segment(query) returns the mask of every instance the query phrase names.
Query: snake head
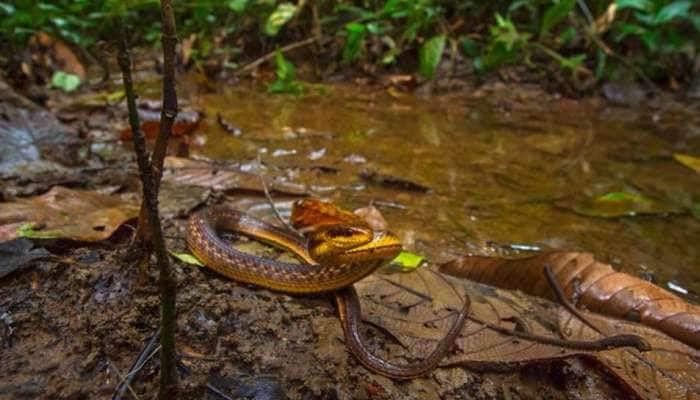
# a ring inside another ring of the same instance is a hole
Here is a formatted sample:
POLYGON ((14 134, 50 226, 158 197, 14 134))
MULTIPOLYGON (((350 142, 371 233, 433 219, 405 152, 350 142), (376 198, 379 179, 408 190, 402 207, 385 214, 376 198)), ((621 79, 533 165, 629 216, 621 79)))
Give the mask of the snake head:
POLYGON ((401 244, 399 238, 387 231, 375 231, 364 226, 342 225, 336 225, 317 230, 308 236, 308 248, 311 255, 316 261, 327 264, 332 263, 336 264, 350 262, 377 261, 390 260, 396 257, 401 250, 401 244))

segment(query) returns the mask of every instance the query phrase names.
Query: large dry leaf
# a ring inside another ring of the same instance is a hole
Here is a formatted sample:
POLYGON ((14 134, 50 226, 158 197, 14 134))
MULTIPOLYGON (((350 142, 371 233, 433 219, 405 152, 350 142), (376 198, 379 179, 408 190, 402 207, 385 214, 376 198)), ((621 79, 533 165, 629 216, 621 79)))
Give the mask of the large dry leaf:
POLYGON ((470 319, 456 343, 458 351, 449 356, 444 365, 459 365, 482 370, 504 370, 567 357, 585 357, 590 359, 631 393, 642 399, 680 399, 697 398, 699 391, 700 352, 659 332, 631 322, 586 314, 603 331, 612 334, 635 334, 643 336, 651 344, 652 350, 644 353, 632 348, 622 348, 595 352, 579 350, 505 334, 482 323, 510 330, 514 329, 547 338, 591 341, 602 339, 603 335, 587 327, 563 307, 516 292, 508 292, 445 276, 426 268, 408 274, 374 275, 356 284, 362 298, 363 314, 367 320, 391 333, 409 353, 418 356, 428 354, 449 328, 455 311, 460 309, 464 297, 469 296, 471 303, 470 319))
POLYGON ((688 303, 669 292, 651 283, 627 274, 615 271, 610 265, 598 262, 591 253, 565 252, 553 252, 527 258, 513 259, 505 259, 470 256, 464 256, 442 265, 440 270, 451 275, 507 289, 519 289, 529 294, 554 299, 554 294, 547 281, 543 271, 544 265, 549 265, 566 296, 575 303, 591 311, 619 318, 624 318, 637 321, 660 330, 673 337, 700 349, 700 307, 688 303))
MULTIPOLYGON (((235 167, 218 165, 209 162, 177 157, 166 157, 164 162, 165 168, 163 179, 176 185, 205 187, 211 189, 223 191, 230 190, 249 192, 263 193, 264 189, 260 177, 255 174, 239 170, 235 167)), ((268 188, 273 194, 299 196, 305 196, 306 192, 304 187, 278 179, 267 181, 268 188)))
POLYGON ((64 238, 82 241, 97 241, 106 239, 121 225, 128 220, 134 218, 138 215, 139 207, 134 203, 130 203, 116 197, 105 195, 97 192, 73 190, 57 186, 41 196, 18 200, 14 202, 0 203, 0 241, 13 239, 21 235, 46 238, 64 238))

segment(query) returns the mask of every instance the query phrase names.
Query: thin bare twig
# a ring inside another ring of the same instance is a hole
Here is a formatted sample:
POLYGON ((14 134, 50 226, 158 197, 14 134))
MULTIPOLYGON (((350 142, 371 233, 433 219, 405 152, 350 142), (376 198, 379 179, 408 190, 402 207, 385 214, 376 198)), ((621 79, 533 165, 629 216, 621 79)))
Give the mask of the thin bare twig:
POLYGON ((234 75, 239 76, 244 76, 251 72, 257 68, 262 64, 274 58, 277 52, 283 53, 302 47, 306 46, 318 40, 318 38, 314 36, 297 42, 292 43, 279 49, 269 53, 242 67, 235 72, 234 75))
POLYGON ((558 300, 567 310, 584 324, 605 337, 598 342, 605 342, 618 343, 615 347, 628 346, 637 348, 640 351, 647 351, 651 349, 650 344, 640 336, 631 334, 608 336, 584 316, 566 297, 550 266, 545 264, 544 269, 545 275, 550 286, 554 292, 558 300), (619 343, 628 343, 620 345, 619 343))
POLYGON ((544 268, 544 272, 549 285, 559 302, 573 315, 590 328, 599 333, 604 334, 601 330, 587 319, 574 305, 570 303, 556 279, 550 266, 545 264, 544 268))
POLYGON ((509 329, 482 320, 471 315, 469 319, 485 326, 490 329, 505 335, 515 337, 534 342, 577 350, 594 351, 601 351, 621 347, 634 347, 641 351, 648 351, 651 347, 647 342, 637 335, 625 334, 611 336, 592 341, 577 341, 533 334, 526 332, 509 329))
MULTIPOLYGON (((113 369, 117 375, 121 380, 121 381, 125 381, 125 377, 120 371, 113 363, 108 360, 107 361, 109 367, 113 369)), ((132 395, 136 400, 140 400, 139 396, 137 395, 131 386, 129 382, 126 386, 132 395)))
POLYGON ((147 361, 155 355, 160 348, 160 346, 154 349, 160 337, 161 328, 157 328, 159 329, 154 333, 140 353, 139 355, 130 368, 130 369, 123 380, 116 387, 112 400, 120 400, 125 393, 126 389, 137 374, 145 365, 147 361))
MULTIPOLYGON (((266 198, 272 209, 277 219, 288 229, 292 232, 298 233, 298 231, 289 223, 284 219, 283 219, 276 206, 271 196, 270 192, 268 188, 265 180, 261 173, 260 174, 259 170, 257 174, 261 182, 262 187, 266 198)), ((262 161, 259 153, 257 158, 259 166, 262 166, 262 161)))

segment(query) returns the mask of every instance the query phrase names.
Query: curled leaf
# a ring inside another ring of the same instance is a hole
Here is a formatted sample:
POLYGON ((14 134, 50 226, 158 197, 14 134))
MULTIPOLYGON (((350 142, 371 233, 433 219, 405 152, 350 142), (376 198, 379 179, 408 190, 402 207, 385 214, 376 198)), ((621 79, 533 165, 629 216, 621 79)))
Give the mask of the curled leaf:
POLYGON ((598 262, 591 253, 565 252, 552 252, 531 257, 516 259, 505 259, 471 256, 464 256, 442 265, 440 270, 448 274, 507 289, 524 291, 529 294, 554 299, 554 294, 547 281, 543 272, 544 265, 549 265, 565 295, 575 303, 585 307, 589 310, 614 317, 630 319, 660 330, 673 337, 700 349, 700 307, 688 303, 671 293, 649 282, 627 274, 615 271, 610 265, 598 262))

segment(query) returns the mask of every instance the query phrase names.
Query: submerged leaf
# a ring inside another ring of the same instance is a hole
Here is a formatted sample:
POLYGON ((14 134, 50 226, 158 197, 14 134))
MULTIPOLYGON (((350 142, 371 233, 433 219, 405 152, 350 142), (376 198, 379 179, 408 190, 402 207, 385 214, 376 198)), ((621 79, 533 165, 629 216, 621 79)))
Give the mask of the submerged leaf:
POLYGON ((611 192, 594 198, 587 199, 575 205, 572 209, 577 213, 588 216, 610 218, 626 216, 633 216, 643 214, 663 214, 679 212, 680 210, 640 194, 625 192, 611 192))

